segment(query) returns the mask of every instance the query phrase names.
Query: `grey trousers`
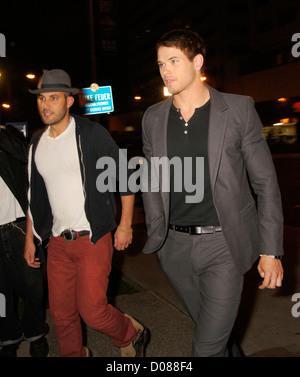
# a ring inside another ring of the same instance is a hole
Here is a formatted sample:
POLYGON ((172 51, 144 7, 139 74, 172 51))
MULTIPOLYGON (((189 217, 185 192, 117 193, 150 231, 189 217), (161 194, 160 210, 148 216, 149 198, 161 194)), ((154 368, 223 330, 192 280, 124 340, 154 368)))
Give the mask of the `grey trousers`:
POLYGON ((217 232, 212 234, 192 235, 171 230, 163 247, 158 252, 158 257, 162 268, 195 324, 195 328, 193 340, 193 355, 198 357, 227 356, 227 345, 237 314, 240 302, 244 279, 235 265, 222 232, 217 232))

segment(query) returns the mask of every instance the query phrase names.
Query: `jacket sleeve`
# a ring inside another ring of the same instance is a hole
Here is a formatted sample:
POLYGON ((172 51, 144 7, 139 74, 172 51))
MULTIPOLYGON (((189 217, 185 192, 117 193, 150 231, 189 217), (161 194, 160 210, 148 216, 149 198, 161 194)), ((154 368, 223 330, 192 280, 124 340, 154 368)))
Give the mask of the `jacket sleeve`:
POLYGON ((109 172, 109 177, 113 180, 112 188, 117 185, 117 190, 121 196, 129 195, 133 195, 136 191, 131 189, 128 184, 130 176, 135 173, 135 167, 131 167, 128 163, 127 154, 127 149, 120 149, 112 137, 106 129, 102 126, 96 123, 95 125, 93 136, 93 140, 95 147, 96 152, 98 156, 97 167, 99 170, 100 174, 104 172, 106 164, 106 168, 109 169, 111 162, 114 162, 115 169, 111 169, 109 172))
POLYGON ((151 122, 151 117, 149 117, 149 112, 146 112, 143 118, 142 123, 142 130, 143 150, 145 158, 145 166, 146 164, 142 185, 142 196, 145 212, 145 220, 147 228, 149 239, 150 236, 155 237, 155 233, 160 234, 161 229, 157 233, 157 226, 164 222, 164 215, 162 198, 161 193, 159 190, 159 177, 153 177, 154 171, 151 167, 151 163, 153 155, 151 141, 151 136, 147 134, 150 130, 151 122))
POLYGON ((283 255, 283 220, 281 196, 277 181, 277 177, 271 154, 268 146, 262 135, 262 125, 259 117, 255 109, 253 100, 249 97, 248 107, 247 122, 242 141, 241 148, 249 178, 251 185, 257 197, 258 224, 259 242, 259 248, 261 253, 276 255, 283 255))

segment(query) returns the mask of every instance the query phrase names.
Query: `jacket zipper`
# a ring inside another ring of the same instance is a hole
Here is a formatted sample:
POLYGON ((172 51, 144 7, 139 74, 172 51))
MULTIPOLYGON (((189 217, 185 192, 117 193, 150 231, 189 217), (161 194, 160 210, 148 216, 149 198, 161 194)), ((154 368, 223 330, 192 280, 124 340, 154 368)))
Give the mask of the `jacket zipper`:
MULTIPOLYGON (((83 153, 81 143, 81 137, 79 133, 78 138, 78 140, 80 156, 80 160, 82 168, 83 176, 83 191, 85 202, 86 204, 86 191, 85 187, 86 183, 86 176, 85 167, 83 159, 83 153)), ((89 223, 91 232, 90 233, 90 240, 92 236, 92 228, 90 223, 88 219, 87 219, 89 223)), ((86 215, 87 217, 87 214, 86 215)))

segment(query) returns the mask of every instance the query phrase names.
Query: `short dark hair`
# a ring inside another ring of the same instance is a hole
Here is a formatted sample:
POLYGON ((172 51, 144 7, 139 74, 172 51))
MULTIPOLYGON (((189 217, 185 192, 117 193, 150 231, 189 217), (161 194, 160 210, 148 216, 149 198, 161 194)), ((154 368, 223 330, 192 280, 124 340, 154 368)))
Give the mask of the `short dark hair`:
POLYGON ((194 59, 196 55, 201 54, 205 61, 206 53, 206 48, 203 40, 198 33, 187 29, 175 29, 166 33, 157 41, 156 46, 156 51, 161 47, 174 47, 179 49, 183 51, 191 62, 194 59))

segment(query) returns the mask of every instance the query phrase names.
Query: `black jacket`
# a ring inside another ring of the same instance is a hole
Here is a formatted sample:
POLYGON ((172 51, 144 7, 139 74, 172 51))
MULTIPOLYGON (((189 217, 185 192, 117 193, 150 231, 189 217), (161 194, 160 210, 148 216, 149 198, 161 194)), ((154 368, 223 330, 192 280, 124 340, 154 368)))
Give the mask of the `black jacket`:
POLYGON ((27 174, 27 150, 28 144, 22 133, 17 130, 14 126, 9 125, 0 129, 0 175, 15 197, 19 203, 25 215, 26 214, 28 205, 27 196, 28 183, 27 174))
MULTIPOLYGON (((107 130, 99 124, 73 114, 76 125, 76 137, 83 187, 85 198, 85 212, 91 227, 91 242, 95 243, 104 235, 116 227, 115 216, 115 201, 114 192, 107 191, 102 193, 97 190, 96 183, 97 178, 102 171, 96 168, 96 163, 100 157, 112 157, 116 164, 118 175, 119 157, 119 148, 111 137, 107 130)), ((41 240, 47 239, 51 234, 53 219, 44 180, 39 173, 36 167, 34 159, 35 151, 41 136, 45 130, 45 128, 33 135, 31 142, 32 148, 30 183, 30 202, 29 204, 31 217, 36 236, 41 240)), ((132 194, 129 192, 125 192, 120 195, 127 195, 132 194)))

